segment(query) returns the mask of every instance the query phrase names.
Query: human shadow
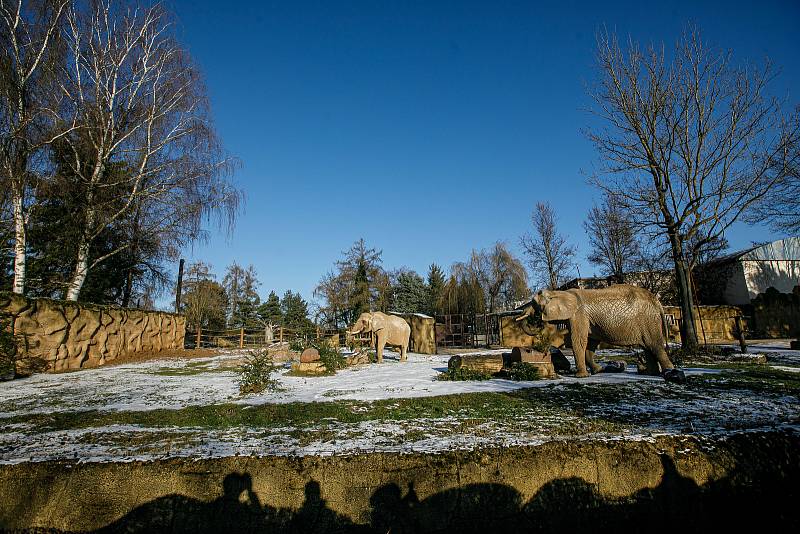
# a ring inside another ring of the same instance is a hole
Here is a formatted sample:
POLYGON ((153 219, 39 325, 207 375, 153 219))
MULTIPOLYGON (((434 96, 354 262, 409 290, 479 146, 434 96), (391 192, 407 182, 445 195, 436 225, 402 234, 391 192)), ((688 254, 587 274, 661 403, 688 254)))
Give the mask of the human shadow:
POLYGON ((662 476, 658 485, 625 495, 625 482, 619 482, 621 497, 607 496, 598 486, 578 477, 558 478, 545 483, 526 503, 518 490, 506 484, 480 483, 459 485, 420 499, 414 482, 405 483, 404 488, 393 482, 382 485, 372 493, 366 510, 357 523, 332 509, 322 495, 320 484, 312 479, 305 484, 303 502, 299 509, 278 508, 263 504, 254 491, 249 473, 230 473, 222 480, 223 494, 210 502, 175 494, 164 496, 142 505, 97 532, 194 532, 387 533, 391 534, 438 532, 480 533, 529 532, 636 532, 661 533, 793 529, 799 522, 794 510, 799 495, 794 483, 800 476, 795 454, 790 449, 796 442, 788 439, 782 447, 771 447, 754 454, 751 441, 746 441, 730 446, 726 476, 701 485, 680 473, 672 457, 661 453, 662 476))

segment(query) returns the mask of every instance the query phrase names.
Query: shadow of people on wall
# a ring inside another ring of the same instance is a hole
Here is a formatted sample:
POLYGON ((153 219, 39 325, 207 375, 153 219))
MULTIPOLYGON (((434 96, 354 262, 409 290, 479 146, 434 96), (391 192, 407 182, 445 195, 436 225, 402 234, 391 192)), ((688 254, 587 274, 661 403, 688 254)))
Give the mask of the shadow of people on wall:
MULTIPOLYGON (((793 481, 800 479, 800 470, 792 448, 797 441, 787 438, 783 444, 765 443, 760 454, 753 454, 752 440, 728 444, 725 465, 716 464, 726 475, 699 486, 692 478, 683 476, 670 455, 661 453, 662 477, 657 485, 620 497, 609 496, 597 485, 577 477, 556 478, 545 484, 526 502, 514 487, 496 483, 473 483, 445 489, 420 500, 415 484, 408 481, 405 491, 395 482, 379 486, 371 495, 365 515, 355 518, 366 524, 357 524, 352 519, 333 510, 324 498, 320 483, 312 479, 305 484, 301 508, 277 508, 263 504, 253 488, 253 481, 249 473, 230 472, 222 481, 222 494, 211 502, 175 494, 167 495, 143 504, 99 532, 287 532, 297 533, 350 532, 403 533, 432 532, 488 533, 503 532, 639 532, 657 533, 762 530, 799 524, 792 507, 800 496, 793 481)), ((688 456, 683 462, 697 461, 688 456)))
POLYGON ((317 481, 312 480, 305 484, 305 499, 300 509, 294 512, 290 524, 289 531, 295 533, 328 533, 368 531, 368 527, 354 524, 348 517, 341 515, 330 509, 326 501, 322 498, 320 485, 317 481))

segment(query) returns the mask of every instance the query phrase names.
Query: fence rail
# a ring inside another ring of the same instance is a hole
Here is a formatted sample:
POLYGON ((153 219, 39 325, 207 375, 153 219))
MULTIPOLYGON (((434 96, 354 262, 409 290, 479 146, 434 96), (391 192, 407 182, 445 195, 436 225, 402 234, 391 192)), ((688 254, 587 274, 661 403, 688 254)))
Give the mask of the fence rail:
POLYGON ((293 329, 279 326, 271 328, 206 329, 202 328, 187 329, 184 346, 188 348, 261 348, 270 346, 278 343, 299 341, 304 344, 312 342, 327 342, 338 347, 343 344, 359 346, 367 346, 372 344, 372 338, 370 334, 356 335, 348 335, 344 329, 339 330, 318 328, 310 329, 293 329))

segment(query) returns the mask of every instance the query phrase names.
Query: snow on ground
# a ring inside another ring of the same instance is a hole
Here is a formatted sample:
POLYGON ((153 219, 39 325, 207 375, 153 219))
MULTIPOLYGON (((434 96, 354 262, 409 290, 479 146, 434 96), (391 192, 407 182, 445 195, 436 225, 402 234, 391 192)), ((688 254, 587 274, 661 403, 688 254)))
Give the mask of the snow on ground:
MULTIPOLYGON (((0 414, 13 415, 59 411, 107 410, 137 411, 162 408, 176 409, 188 406, 230 402, 250 404, 328 401, 339 399, 369 401, 391 398, 403 398, 479 392, 499 392, 549 385, 551 381, 522 382, 502 379, 460 382, 434 380, 446 368, 450 355, 428 355, 409 353, 407 362, 400 362, 398 353, 387 351, 383 364, 361 365, 341 370, 332 376, 308 377, 287 376, 288 369, 283 369, 278 376, 282 391, 239 397, 235 368, 247 352, 237 350, 206 358, 160 360, 91 369, 62 374, 38 374, 28 378, 5 383, 0 386, 0 414)), ((629 366, 626 373, 596 375, 583 379, 563 377, 564 382, 597 383, 616 383, 634 380, 661 382, 662 378, 638 376, 634 366, 629 366)), ((710 371, 690 368, 685 370, 688 375, 710 371)))
MULTIPOLYGON (((731 432, 777 429, 800 430, 800 403, 795 393, 769 392, 754 395, 752 390, 720 387, 693 388, 664 383, 662 378, 639 376, 631 365, 625 373, 601 374, 580 380, 573 377, 531 382, 500 380, 461 382, 436 381, 436 376, 447 367, 448 355, 409 354, 408 362, 399 362, 397 353, 387 353, 382 364, 363 365, 342 370, 331 376, 309 378, 288 376, 285 369, 279 372, 280 391, 240 397, 234 372, 248 352, 233 350, 208 358, 154 360, 62 374, 43 374, 0 384, 0 463, 66 459, 84 461, 123 461, 177 457, 218 457, 238 454, 255 455, 355 454, 362 451, 425 452, 493 446, 534 444, 560 439, 648 439, 665 434, 724 435, 731 432), (504 421, 454 413, 437 417, 397 420, 372 419, 351 423, 329 420, 301 428, 288 427, 211 429, 207 428, 110 424, 100 427, 52 429, 26 422, 26 417, 97 410, 105 413, 138 412, 161 408, 178 409, 189 406, 236 403, 245 409, 271 403, 349 401, 362 402, 354 410, 370 412, 369 401, 481 392, 513 392, 532 387, 541 399, 566 399, 563 411, 534 404, 504 421)), ((800 352, 775 344, 751 345, 750 353, 766 352, 769 366, 778 371, 800 372, 800 352)), ((686 376, 720 378, 714 382, 724 385, 726 380, 719 369, 686 368, 686 376)), ((598 355, 613 359, 624 353, 611 349, 598 355)))

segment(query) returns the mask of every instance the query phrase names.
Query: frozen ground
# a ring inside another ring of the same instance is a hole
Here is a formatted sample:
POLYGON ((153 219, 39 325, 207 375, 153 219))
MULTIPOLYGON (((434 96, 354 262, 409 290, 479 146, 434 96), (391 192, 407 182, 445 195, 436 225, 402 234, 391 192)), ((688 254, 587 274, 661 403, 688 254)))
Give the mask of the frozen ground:
MULTIPOLYGON (((180 456, 204 457, 243 454, 350 454, 362 451, 427 451, 537 443, 555 439, 647 439, 664 434, 716 435, 778 428, 796 432, 800 427, 798 391, 800 352, 776 343, 752 346, 750 353, 766 352, 768 365, 738 369, 687 367, 687 385, 666 384, 661 378, 639 376, 631 365, 625 373, 529 382, 503 380, 448 382, 435 380, 450 356, 410 354, 408 362, 398 362, 396 354, 388 354, 383 363, 353 367, 328 377, 300 378, 279 373, 280 391, 241 397, 238 392, 235 371, 247 352, 230 351, 208 358, 156 360, 55 375, 42 375, 0 384, 0 464, 65 458, 86 461, 119 461, 180 456)), ((601 351, 601 355, 614 359, 621 351, 601 351)))

